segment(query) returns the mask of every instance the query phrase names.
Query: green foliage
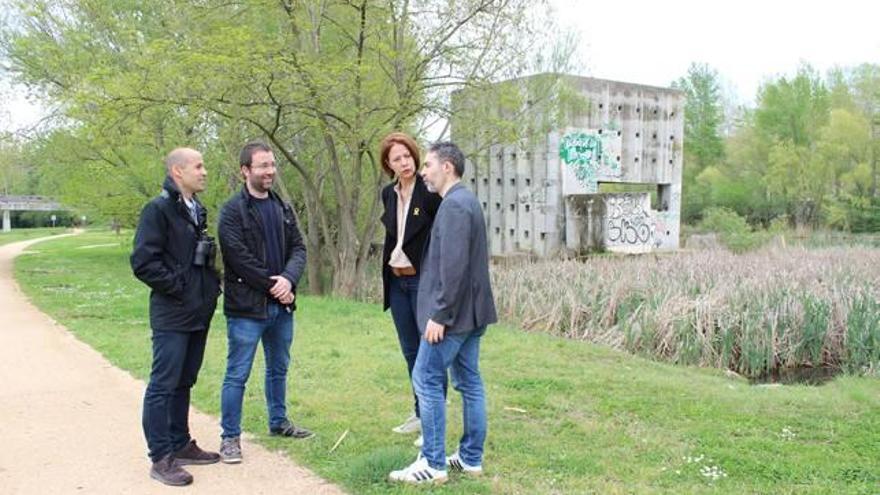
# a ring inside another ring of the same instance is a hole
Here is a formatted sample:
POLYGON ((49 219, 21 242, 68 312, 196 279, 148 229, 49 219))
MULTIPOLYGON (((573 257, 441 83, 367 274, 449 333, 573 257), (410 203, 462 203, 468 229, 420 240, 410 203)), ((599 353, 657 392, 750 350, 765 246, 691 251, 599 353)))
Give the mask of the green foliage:
POLYGON ((323 269, 329 268, 334 291, 352 295, 363 276, 366 257, 379 228, 379 189, 386 181, 377 158, 378 142, 390 131, 407 131, 421 139, 435 119, 450 119, 453 93, 464 88, 480 96, 481 103, 501 109, 493 113, 466 106, 455 110, 463 122, 477 121, 497 139, 522 138, 549 125, 566 101, 556 75, 528 78, 521 84, 495 85, 499 81, 544 71, 554 74, 566 72, 574 44, 568 38, 555 43, 556 32, 545 14, 546 1, 516 0, 504 2, 427 0, 270 2, 265 0, 188 2, 179 0, 145 3, 128 0, 51 2, 42 0, 13 2, 17 9, 0 40, 12 73, 64 111, 57 133, 46 138, 40 163, 47 168, 45 186, 88 209, 132 225, 139 206, 158 189, 161 156, 174 146, 189 145, 202 150, 217 187, 205 195, 211 208, 238 185, 237 151, 249 139, 260 138, 274 147, 280 167, 278 190, 298 206, 309 247, 309 286, 320 293, 323 269))
POLYGON ((800 68, 794 78, 781 77, 762 86, 758 93, 758 107, 755 114, 755 124, 768 140, 789 142, 796 146, 807 146, 813 142, 822 126, 827 122, 830 103, 826 86, 817 72, 806 64, 800 68))
POLYGON ((742 252, 759 246, 766 240, 766 236, 761 233, 753 231, 744 218, 728 208, 720 207, 714 207, 707 209, 700 224, 701 230, 718 234, 722 243, 729 249, 735 252, 742 252))
POLYGON ((720 86, 718 73, 707 65, 694 63, 689 67, 687 75, 674 82, 672 86, 683 91, 686 97, 684 113, 684 131, 686 138, 684 142, 683 193, 683 205, 682 220, 692 221, 698 218, 705 207, 711 204, 717 204, 711 196, 711 189, 707 189, 706 184, 700 181, 700 176, 708 169, 718 165, 724 156, 724 143, 720 133, 724 118, 720 86))
POLYGON ((698 173, 708 166, 718 163, 724 154, 723 144, 720 129, 724 121, 723 107, 718 73, 706 64, 693 63, 688 69, 687 75, 672 84, 672 87, 684 91, 686 98, 685 109, 685 135, 689 138, 685 141, 684 148, 687 162, 686 167, 691 167, 698 173))
POLYGON ((31 185, 29 180, 32 172, 32 167, 24 160, 21 143, 9 135, 0 135, 0 194, 7 195, 20 195, 32 193, 31 185))
MULTIPOLYGON (((742 109, 731 134, 725 139, 718 159, 711 163, 693 166, 697 160, 688 160, 686 148, 682 220, 694 222, 702 218, 710 207, 723 207, 734 211, 756 226, 764 227, 783 214, 798 228, 828 226, 839 229, 863 232, 877 228, 873 206, 877 191, 877 165, 880 153, 880 69, 877 65, 866 64, 855 68, 831 70, 824 79, 808 65, 802 66, 794 77, 780 77, 768 81, 759 90, 756 109, 742 109)), ((706 138, 697 130, 692 130, 698 143, 706 138)))

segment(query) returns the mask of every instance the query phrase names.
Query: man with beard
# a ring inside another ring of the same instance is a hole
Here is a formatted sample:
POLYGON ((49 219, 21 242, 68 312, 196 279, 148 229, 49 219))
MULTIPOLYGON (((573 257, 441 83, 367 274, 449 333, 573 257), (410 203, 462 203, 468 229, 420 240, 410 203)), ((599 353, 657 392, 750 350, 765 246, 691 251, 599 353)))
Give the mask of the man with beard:
POLYGON ((453 142, 441 142, 430 146, 421 174, 429 191, 436 192, 443 198, 433 224, 427 250, 424 256, 417 305, 419 331, 422 337, 413 370, 413 384, 419 401, 423 444, 417 460, 404 469, 392 471, 389 476, 390 480, 416 484, 438 484, 448 481, 447 467, 473 477, 483 474, 482 462, 487 429, 485 393, 479 367, 480 343, 488 325, 498 321, 490 282, 488 250, 484 218, 477 197, 460 183, 466 167, 464 155, 453 142), (447 457, 445 449, 446 419, 444 385, 448 368, 451 373, 453 387, 462 394, 463 433, 456 452, 447 457))
POLYGON ((306 251, 293 209, 271 189, 277 170, 273 151, 263 142, 250 142, 240 152, 240 169, 245 181, 244 187, 223 206, 220 216, 219 237, 225 270, 224 312, 227 318, 228 348, 227 368, 221 394, 222 431, 220 453, 222 462, 239 463, 242 459, 240 440, 243 395, 258 344, 262 341, 266 364, 265 389, 270 434, 295 438, 309 438, 314 433, 295 425, 286 416, 286 382, 294 331, 294 318, 296 287, 306 264, 306 251))

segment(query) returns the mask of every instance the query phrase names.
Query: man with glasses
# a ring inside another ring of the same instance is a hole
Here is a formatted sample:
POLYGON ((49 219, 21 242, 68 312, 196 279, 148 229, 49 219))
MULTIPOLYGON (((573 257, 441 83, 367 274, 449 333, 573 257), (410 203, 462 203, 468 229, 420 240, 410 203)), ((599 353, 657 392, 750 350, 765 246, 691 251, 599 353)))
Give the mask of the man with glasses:
POLYGON ((293 339, 296 287, 306 264, 306 251, 293 209, 272 190, 276 172, 275 157, 270 147, 260 142, 250 142, 240 152, 240 169, 245 182, 244 187, 223 206, 220 216, 219 237, 225 270, 224 312, 227 318, 228 350, 227 369, 221 392, 222 436, 220 451, 221 460, 226 463, 240 463, 242 459, 240 439, 243 395, 258 344, 262 341, 266 364, 265 389, 270 434, 296 438, 308 438, 314 434, 308 430, 294 425, 286 415, 286 381, 293 339))

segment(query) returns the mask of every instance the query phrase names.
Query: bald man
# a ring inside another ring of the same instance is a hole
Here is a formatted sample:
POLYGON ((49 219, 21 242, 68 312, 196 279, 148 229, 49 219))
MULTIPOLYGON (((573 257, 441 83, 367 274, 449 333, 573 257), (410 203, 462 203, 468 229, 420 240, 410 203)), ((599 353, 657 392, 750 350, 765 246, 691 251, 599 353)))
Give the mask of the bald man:
POLYGON ((208 331, 219 293, 219 278, 214 266, 215 247, 213 241, 207 234, 207 217, 205 209, 196 198, 196 193, 204 191, 207 175, 201 154, 190 148, 179 148, 170 152, 165 160, 166 176, 161 194, 144 206, 134 240, 134 247, 130 260, 134 275, 151 288, 149 313, 152 332, 152 369, 143 404, 143 427, 152 464, 150 477, 168 485, 179 486, 191 484, 194 478, 182 466, 190 464, 211 464, 219 461, 219 454, 202 450, 190 436, 188 425, 190 390, 195 383, 202 363, 208 331))

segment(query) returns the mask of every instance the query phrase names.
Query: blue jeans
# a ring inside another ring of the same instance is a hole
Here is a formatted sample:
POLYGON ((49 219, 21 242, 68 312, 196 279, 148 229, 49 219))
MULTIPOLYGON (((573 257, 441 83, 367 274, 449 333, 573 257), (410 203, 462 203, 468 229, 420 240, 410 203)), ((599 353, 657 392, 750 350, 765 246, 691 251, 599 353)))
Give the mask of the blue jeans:
MULTIPOLYGON (((408 374, 412 381, 413 370, 420 346, 421 336, 418 328, 416 311, 419 282, 419 276, 396 276, 391 274, 389 288, 389 302, 391 314, 396 330, 401 350, 407 364, 408 374)), ((414 414, 420 418, 420 410, 418 397, 413 389, 414 405, 414 414)), ((447 390, 447 382, 444 378, 443 387, 443 393, 445 398, 447 390)))
POLYGON ((192 332, 160 331, 154 330, 152 336, 153 361, 149 382, 145 392, 142 416, 142 424, 149 451, 149 457, 155 462, 185 446, 190 440, 188 421, 190 401, 190 390, 196 382, 198 373, 202 363, 208 330, 192 332))
POLYGON ((479 350, 481 338, 487 327, 482 327, 466 333, 448 334, 439 343, 431 344, 422 339, 414 369, 413 383, 421 405, 421 423, 424 440, 422 453, 432 468, 445 470, 445 399, 442 386, 446 376, 446 369, 451 368, 453 387, 461 393, 463 404, 463 433, 459 445, 460 458, 468 465, 481 466, 487 427, 485 393, 479 369, 479 350))
POLYGON ((227 361, 227 368, 221 392, 221 425, 223 438, 238 437, 241 433, 242 402, 246 384, 252 367, 257 346, 262 341, 266 364, 265 383, 265 393, 270 428, 279 427, 286 419, 286 381, 290 358, 290 349, 293 341, 294 327, 293 315, 283 306, 270 302, 268 306, 268 317, 264 319, 233 317, 227 317, 228 354, 227 361))

